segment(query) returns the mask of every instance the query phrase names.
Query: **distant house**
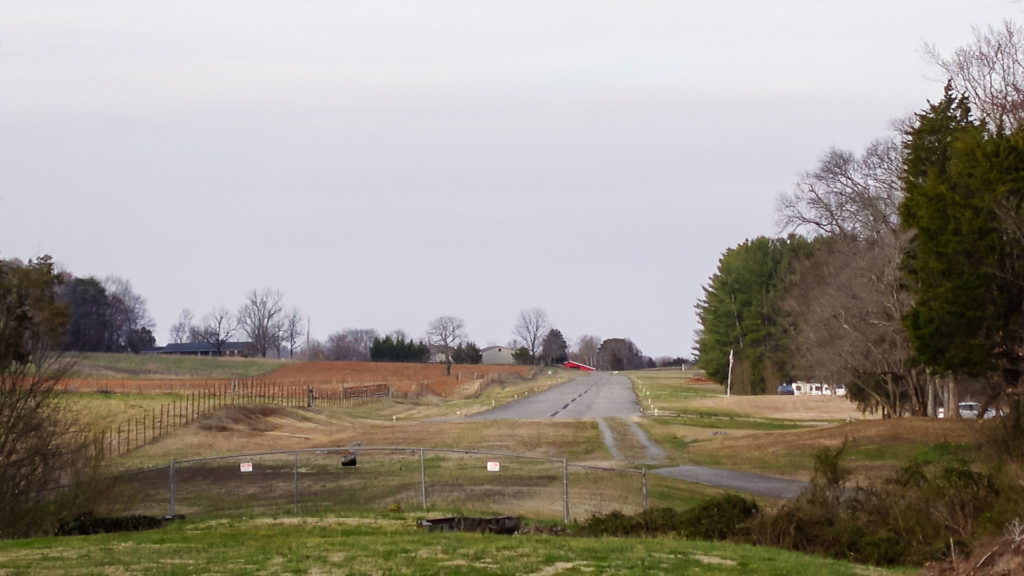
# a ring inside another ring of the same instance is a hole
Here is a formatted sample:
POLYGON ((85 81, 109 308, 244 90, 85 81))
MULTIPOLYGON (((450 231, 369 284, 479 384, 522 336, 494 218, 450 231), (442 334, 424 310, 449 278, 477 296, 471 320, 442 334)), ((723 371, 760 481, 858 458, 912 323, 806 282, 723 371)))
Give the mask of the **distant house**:
POLYGON ((428 344, 429 355, 428 358, 428 363, 446 363, 448 359, 448 355, 450 348, 440 345, 428 344))
POLYGON ((481 364, 490 365, 508 365, 515 364, 515 360, 513 356, 515 350, 511 348, 503 346, 491 346, 481 350, 482 357, 481 364))
MULTIPOLYGON (((189 343, 173 343, 161 348, 154 350, 155 353, 161 354, 191 356, 218 356, 218 354, 215 346, 206 342, 191 342, 189 343)), ((229 357, 248 357, 254 355, 254 346, 252 342, 226 342, 221 346, 219 356, 229 357)))

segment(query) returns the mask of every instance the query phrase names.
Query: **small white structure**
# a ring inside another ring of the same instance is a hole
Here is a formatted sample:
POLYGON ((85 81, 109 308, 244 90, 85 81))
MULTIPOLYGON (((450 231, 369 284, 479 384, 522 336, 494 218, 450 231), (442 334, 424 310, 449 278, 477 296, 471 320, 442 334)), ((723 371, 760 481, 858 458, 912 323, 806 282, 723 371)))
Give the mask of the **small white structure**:
POLYGON ((793 391, 794 395, 805 395, 826 396, 830 395, 839 396, 845 396, 847 388, 843 385, 838 385, 834 387, 827 384, 812 382, 798 381, 793 383, 793 391))
POLYGON ((481 350, 481 364, 488 365, 508 365, 515 364, 515 360, 513 356, 515 350, 506 346, 490 346, 481 350))

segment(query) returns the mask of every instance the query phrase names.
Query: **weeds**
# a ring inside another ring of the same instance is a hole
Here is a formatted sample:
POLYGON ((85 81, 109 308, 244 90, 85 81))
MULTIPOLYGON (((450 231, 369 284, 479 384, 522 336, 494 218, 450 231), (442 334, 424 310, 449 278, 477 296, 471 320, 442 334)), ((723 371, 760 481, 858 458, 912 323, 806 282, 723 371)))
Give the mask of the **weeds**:
POLYGON ((633 515, 627 515, 617 511, 608 514, 593 516, 582 524, 578 524, 575 531, 581 535, 594 536, 640 536, 679 535, 690 539, 711 540, 725 540, 740 534, 744 526, 758 511, 758 505, 753 501, 734 494, 728 494, 723 496, 712 498, 695 507, 682 511, 666 507, 652 508, 633 515))
MULTIPOLYGON (((954 553, 969 553, 972 544, 1005 522, 1011 510, 1019 510, 1022 494, 1010 488, 1015 478, 1008 468, 998 468, 993 471, 979 471, 966 459, 953 451, 943 453, 941 458, 913 460, 890 477, 863 487, 846 487, 847 472, 841 461, 846 443, 835 449, 821 448, 815 455, 815 474, 810 487, 796 500, 757 518, 750 526, 752 542, 878 565, 920 565, 945 558, 954 553)), ((1014 519, 1007 527, 1024 536, 1024 523, 1014 519)))

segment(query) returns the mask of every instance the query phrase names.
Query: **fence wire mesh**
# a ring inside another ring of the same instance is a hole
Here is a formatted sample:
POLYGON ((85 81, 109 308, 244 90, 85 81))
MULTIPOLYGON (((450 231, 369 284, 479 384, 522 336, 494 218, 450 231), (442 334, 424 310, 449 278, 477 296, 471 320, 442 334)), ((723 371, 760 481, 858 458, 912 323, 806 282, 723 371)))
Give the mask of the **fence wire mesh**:
POLYGON ((557 459, 517 454, 416 447, 365 447, 359 446, 245 454, 173 461, 164 467, 124 473, 118 478, 119 513, 206 516, 237 514, 299 514, 379 512, 389 510, 418 510, 481 514, 518 515, 567 521, 615 511, 634 513, 647 508, 647 476, 644 470, 588 466, 557 459))

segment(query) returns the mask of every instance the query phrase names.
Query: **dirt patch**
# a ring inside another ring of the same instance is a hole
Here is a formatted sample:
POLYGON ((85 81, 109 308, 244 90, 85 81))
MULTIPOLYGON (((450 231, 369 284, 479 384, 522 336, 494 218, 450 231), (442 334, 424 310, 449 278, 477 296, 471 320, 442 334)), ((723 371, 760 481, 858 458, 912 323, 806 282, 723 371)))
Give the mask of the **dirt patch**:
POLYGON ((737 564, 736 561, 720 558, 720 557, 697 554, 694 558, 704 564, 719 565, 734 566, 737 564))
POLYGON ((557 562, 533 574, 533 576, 553 576, 567 570, 575 568, 580 565, 579 563, 561 562, 557 562))

